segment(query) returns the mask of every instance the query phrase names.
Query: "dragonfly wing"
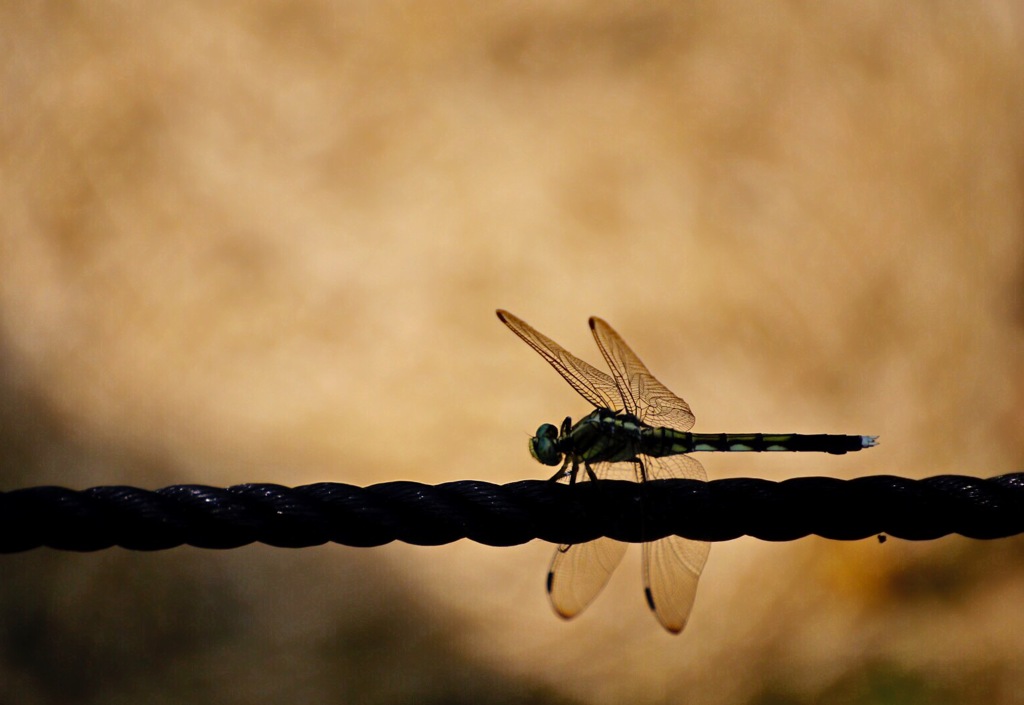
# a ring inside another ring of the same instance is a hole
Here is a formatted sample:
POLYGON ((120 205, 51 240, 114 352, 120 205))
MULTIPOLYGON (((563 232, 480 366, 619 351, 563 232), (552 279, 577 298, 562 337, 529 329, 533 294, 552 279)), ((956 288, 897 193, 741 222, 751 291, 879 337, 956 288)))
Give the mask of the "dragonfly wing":
POLYGON ((652 457, 641 454, 640 459, 646 471, 646 479, 650 480, 665 479, 685 479, 707 481, 707 474, 701 463, 691 455, 677 455, 661 457, 652 457))
POLYGON ((684 629, 693 606, 698 582, 710 549, 710 543, 685 539, 675 535, 643 544, 643 572, 645 595, 649 606, 661 624, 671 633, 679 633, 684 629))
POLYGON ((593 334, 600 350, 611 370, 614 383, 622 400, 625 410, 636 415, 642 421, 653 426, 663 426, 686 432, 693 427, 695 418, 688 404, 673 393, 656 379, 637 356, 609 324, 600 318, 592 317, 589 322, 593 334))
POLYGON ((613 379, 608 375, 576 357, 517 317, 506 311, 499 309, 497 313, 499 319, 519 337, 542 356, 577 392, 595 407, 617 411, 622 409, 621 399, 613 379))
MULTIPOLYGON (((547 578, 547 589, 551 603, 557 614, 567 619, 573 617, 583 611, 601 591, 622 559, 627 547, 626 543, 604 537, 586 543, 560 546, 555 551, 547 578)), ((596 475, 602 479, 620 476, 624 479, 633 479, 632 463, 600 463, 593 466, 596 475)), ((578 482, 590 481, 587 473, 581 468, 578 474, 578 482)))
MULTIPOLYGON (((699 579, 710 550, 710 543, 691 540, 676 536, 670 536, 643 545, 643 556, 642 569, 645 594, 648 604, 661 624, 671 633, 680 633, 685 626, 693 606, 699 579)), ((689 456, 682 455, 660 458, 640 457, 650 479, 668 479, 672 478, 706 480, 706 474, 699 461, 689 456)))
POLYGON ((567 619, 573 617, 583 611, 601 591, 620 562, 626 550, 626 544, 609 538, 602 538, 582 544, 562 545, 557 548, 552 561, 547 580, 547 588, 552 606, 558 615, 567 619))

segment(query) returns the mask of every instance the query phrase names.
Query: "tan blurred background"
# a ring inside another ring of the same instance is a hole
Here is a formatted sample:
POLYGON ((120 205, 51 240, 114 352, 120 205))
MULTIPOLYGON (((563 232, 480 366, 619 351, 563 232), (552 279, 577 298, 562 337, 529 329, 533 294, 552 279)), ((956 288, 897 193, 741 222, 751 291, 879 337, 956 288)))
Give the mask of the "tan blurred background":
MULTIPOLYGON (((585 318, 604 315, 697 414, 697 431, 879 433, 882 447, 848 457, 700 456, 711 477, 961 473, 988 476, 1024 469, 1024 198, 1024 13, 1016 2, 969 4, 457 3, 3 3, 0 18, 0 487, 126 485, 484 480, 503 482, 549 474, 526 454, 526 439, 539 423, 586 412, 586 404, 493 316, 506 306, 582 357, 598 362, 585 318)), ((643 605, 635 549, 596 604, 571 624, 554 618, 542 589, 550 545, 283 549, 73 554, 45 550, 0 558, 0 703, 218 702, 472 703, 1024 703, 1024 542, 946 539, 930 543, 739 540, 714 546, 688 630, 676 639, 661 630, 643 605)))

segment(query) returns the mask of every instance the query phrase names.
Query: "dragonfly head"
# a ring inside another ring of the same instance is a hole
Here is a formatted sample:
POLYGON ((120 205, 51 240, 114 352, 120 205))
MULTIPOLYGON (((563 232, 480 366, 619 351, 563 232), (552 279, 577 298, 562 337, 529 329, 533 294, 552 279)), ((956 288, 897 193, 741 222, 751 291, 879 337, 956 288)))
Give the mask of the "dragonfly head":
POLYGON ((539 427, 535 436, 530 439, 529 444, 530 453, 537 461, 549 466, 556 466, 562 463, 563 454, 558 449, 558 441, 559 431, 553 424, 544 424, 539 427))

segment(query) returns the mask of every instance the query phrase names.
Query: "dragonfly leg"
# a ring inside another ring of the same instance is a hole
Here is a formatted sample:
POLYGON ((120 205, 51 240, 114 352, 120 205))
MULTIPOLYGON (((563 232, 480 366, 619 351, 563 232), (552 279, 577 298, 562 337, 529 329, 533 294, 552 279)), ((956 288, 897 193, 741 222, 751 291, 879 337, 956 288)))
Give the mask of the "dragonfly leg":
POLYGON ((636 476, 636 482, 646 482, 648 478, 647 470, 642 460, 637 458, 634 465, 634 469, 636 476))
POLYGON ((560 437, 564 438, 568 437, 572 428, 572 418, 567 416, 563 421, 561 426, 560 433, 560 437))
POLYGON ((572 462, 572 470, 568 473, 570 479, 568 484, 573 485, 576 483, 578 476, 579 462, 577 458, 573 455, 572 462))
MULTIPOLYGON (((549 480, 551 482, 556 482, 570 473, 567 468, 571 459, 568 455, 560 468, 549 480)), ((571 483, 574 482, 576 469, 575 466, 571 472, 571 483)))
POLYGON ((591 481, 596 482, 598 479, 595 473, 591 467, 590 463, 584 460, 584 465, 586 472, 588 476, 591 481))

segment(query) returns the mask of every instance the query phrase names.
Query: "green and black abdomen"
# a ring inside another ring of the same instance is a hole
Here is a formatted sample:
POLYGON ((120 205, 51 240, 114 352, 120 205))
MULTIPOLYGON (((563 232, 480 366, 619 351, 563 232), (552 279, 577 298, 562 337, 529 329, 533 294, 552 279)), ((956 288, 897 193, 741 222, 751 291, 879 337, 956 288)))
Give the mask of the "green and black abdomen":
POLYGON ((876 437, 855 435, 805 434, 764 434, 760 433, 740 434, 707 434, 683 432, 665 428, 650 428, 645 430, 641 444, 642 453, 655 457, 694 452, 822 452, 834 454, 844 454, 876 445, 876 437))

